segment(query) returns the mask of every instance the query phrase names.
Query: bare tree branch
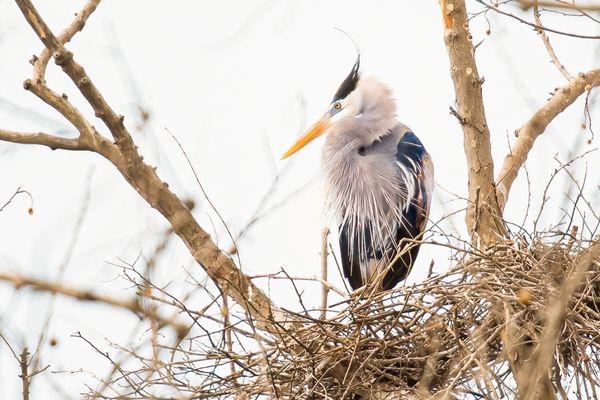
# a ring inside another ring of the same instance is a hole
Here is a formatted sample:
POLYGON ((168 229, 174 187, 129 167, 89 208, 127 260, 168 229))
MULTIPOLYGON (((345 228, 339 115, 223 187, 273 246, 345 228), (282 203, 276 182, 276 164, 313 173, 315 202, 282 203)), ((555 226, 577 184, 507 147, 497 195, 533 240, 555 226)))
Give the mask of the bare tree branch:
MULTIPOLYGON (((100 0, 89 0, 84 6, 80 12, 76 14, 76 17, 73 21, 58 37, 59 42, 66 45, 74 36, 78 32, 82 31, 89 17, 96 9, 100 2, 100 0)), ((34 79, 44 81, 46 68, 52 54, 47 46, 42 52, 39 58, 35 62, 34 79)))
MULTIPOLYGON (((328 251, 328 242, 329 228, 323 228, 321 236, 321 278, 323 282, 327 282, 327 277, 328 273, 327 269, 328 251)), ((329 289, 328 285, 322 283, 321 290, 321 318, 326 319, 328 297, 329 289)))
POLYGON ((4 210, 18 195, 23 194, 27 195, 28 196, 30 201, 30 205, 28 210, 29 214, 33 214, 33 197, 29 191, 21 189, 21 187, 18 187, 17 189, 11 196, 8 200, 7 199, 1 207, 0 205, 0 212, 4 211, 4 210))
MULTIPOLYGON (((282 323, 286 320, 284 312, 274 305, 266 295, 250 281, 224 252, 218 249, 210 237, 199 225, 183 202, 179 199, 157 175, 154 168, 145 163, 123 122, 124 118, 113 111, 85 71, 83 67, 74 60, 73 55, 50 30, 33 5, 30 0, 15 0, 27 21, 52 55, 55 61, 70 78, 94 110, 96 116, 100 118, 108 128, 115 140, 114 144, 102 137, 88 124, 76 126, 81 134, 79 143, 58 141, 45 136, 41 139, 33 139, 23 135, 3 135, 15 142, 60 145, 58 148, 79 149, 83 146, 100 154, 113 163, 125 178, 151 206, 159 211, 172 225, 175 233, 182 239, 196 260, 223 291, 231 297, 256 319, 259 328, 275 333, 282 332, 282 323)), ((65 102, 55 101, 51 105, 64 114, 72 115, 74 108, 63 98, 65 102)), ((83 8, 91 13, 97 1, 92 0, 83 8)), ((39 82, 32 82, 30 87, 45 86, 39 76, 39 82)), ((36 65, 42 59, 37 59, 34 63, 35 71, 44 70, 36 65)))
POLYGON ((21 373, 20 376, 22 383, 22 392, 23 400, 29 400, 30 391, 29 389, 30 377, 28 373, 28 369, 29 365, 28 360, 29 353, 27 347, 24 347, 20 355, 20 361, 19 361, 21 373))
POLYGON ((189 330, 187 326, 174 320, 165 318, 154 311, 146 309, 140 305, 139 301, 135 298, 127 300, 123 299, 118 299, 108 296, 98 294, 92 291, 77 289, 63 284, 59 282, 53 282, 35 278, 22 276, 17 274, 6 272, 0 272, 0 280, 12 284, 14 288, 18 290, 24 287, 28 287, 36 291, 58 294, 72 298, 80 301, 95 302, 101 303, 128 310, 143 317, 157 320, 161 326, 169 326, 175 330, 178 334, 184 334, 189 330))
POLYGON ((529 152, 532 148, 536 139, 544 132, 546 128, 554 119, 577 99, 582 94, 586 91, 589 91, 600 84, 600 69, 596 69, 586 73, 580 73, 578 77, 555 92, 548 102, 537 111, 527 123, 517 130, 517 139, 510 152, 506 157, 498 175, 497 182, 497 195, 499 204, 502 210, 505 207, 511 187, 520 169, 524 163, 529 152))
MULTIPOLYGON (((538 32, 541 37, 545 47, 550 57, 552 62, 566 79, 569 81, 573 80, 573 78, 563 65, 558 59, 553 48, 550 43, 549 39, 547 35, 543 29, 539 29, 538 32)), ((536 1, 533 8, 534 18, 538 25, 542 26, 539 10, 538 2, 536 1)))
POLYGON ((497 3, 490 4, 483 0, 474 0, 489 9, 494 11, 500 14, 507 16, 516 20, 524 24, 532 27, 538 30, 543 30, 557 34, 576 38, 585 39, 591 39, 595 40, 600 39, 600 35, 589 35, 581 34, 573 32, 569 32, 563 31, 545 26, 539 25, 535 23, 528 21, 516 15, 506 11, 500 8, 500 4, 504 4, 504 2, 496 4, 497 3))
POLYGON ((464 148, 469 169, 469 202, 466 218, 466 223, 472 238, 480 240, 484 246, 490 244, 504 236, 505 230, 500 218, 501 214, 495 192, 494 179, 494 167, 491 153, 490 134, 485 115, 482 94, 482 87, 483 79, 479 77, 474 56, 474 51, 468 26, 467 13, 464 0, 441 0, 441 5, 445 29, 444 37, 450 61, 450 68, 455 90, 459 119, 464 135, 464 148))
POLYGON ((0 129, 0 140, 14 143, 43 145, 52 149, 77 150, 90 150, 90 148, 78 138, 70 139, 51 135, 44 133, 27 133, 0 129))
POLYGON ((579 4, 574 1, 570 2, 561 0, 517 0, 519 5, 522 9, 527 10, 531 8, 537 3, 540 7, 549 8, 554 8, 571 10, 584 11, 600 11, 600 4, 594 3, 589 3, 579 4))

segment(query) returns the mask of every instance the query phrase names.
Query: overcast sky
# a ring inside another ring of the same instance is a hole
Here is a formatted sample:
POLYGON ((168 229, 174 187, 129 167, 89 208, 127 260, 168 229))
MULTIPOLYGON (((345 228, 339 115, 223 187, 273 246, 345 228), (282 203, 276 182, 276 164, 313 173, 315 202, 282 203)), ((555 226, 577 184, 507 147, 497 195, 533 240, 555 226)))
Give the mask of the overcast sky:
MULTIPOLYGON (((277 174, 288 162, 278 160, 298 134, 321 114, 356 58, 354 44, 334 27, 349 33, 360 47, 363 74, 375 76, 393 89, 398 103, 398 117, 420 137, 433 158, 437 185, 430 218, 435 221, 465 206, 466 168, 459 123, 448 112, 455 101, 437 1, 176 1, 104 1, 69 47, 116 111, 124 115, 146 160, 158 167, 158 173, 179 196, 196 199, 198 219, 224 249, 231 243, 223 226, 201 194, 188 165, 166 129, 180 139, 213 203, 234 234, 245 225, 277 174), (149 112, 148 126, 140 133, 139 104, 149 112)), ((159 214, 146 205, 109 163, 94 154, 53 151, 40 147, 0 144, 0 205, 20 186, 32 193, 34 214, 28 216, 29 199, 20 196, 0 216, 0 269, 54 280, 71 243, 73 248, 63 281, 117 296, 133 294, 113 263, 151 254, 161 232, 168 227, 159 214), (73 230, 80 215, 84 218, 75 241, 73 230), (87 211, 80 206, 89 195, 87 211)), ((551 63, 539 37, 525 24, 489 13, 474 19, 472 26, 479 72, 486 79, 483 87, 496 171, 514 140, 514 133, 565 79, 551 63)), ((318 274, 320 235, 323 226, 319 172, 321 138, 293 157, 266 209, 305 185, 305 189, 259 222, 239 246, 244 271, 254 274, 275 273, 283 267, 293 275, 318 274)), ((108 350, 108 342, 125 343, 137 320, 125 312, 59 298, 47 334, 59 342, 54 348, 45 347, 43 361, 51 368, 35 381, 33 398, 59 398, 51 386, 56 382, 75 398, 96 382, 88 373, 68 374, 57 371, 107 371, 108 362, 70 334, 80 331, 108 350)), ((29 60, 43 48, 12 0, 0 0, 0 127, 10 129, 72 135, 74 130, 55 112, 21 87, 32 74, 29 60)), ((530 198, 529 227, 542 199, 542 192, 559 160, 566 161, 577 141, 584 142, 577 154, 597 148, 597 137, 588 145, 592 133, 582 129, 583 103, 581 99, 555 121, 538 142, 527 163, 531 190, 523 173, 517 180, 507 207, 507 219, 521 225, 530 198)), ((50 300, 49 296, 17 291, 0 282, 0 332, 20 348, 24 342, 34 349, 50 300)), ((599 65, 596 41, 550 35, 557 54, 573 74, 599 65)), ((204 273, 193 263, 183 245, 175 238, 160 259, 159 279, 176 282, 185 280, 185 268, 204 278, 204 273)), ((71 0, 37 1, 36 6, 56 34, 67 25, 84 2, 71 0)), ((0 345, 0 398, 15 398, 20 392, 17 365, 5 346, 0 345)), ((103 133, 108 133, 60 70, 51 63, 46 77, 50 87, 69 96, 103 133)), ((425 244, 408 283, 422 280, 432 259, 438 272, 450 267, 447 249, 425 244)), ((564 30, 598 35, 597 29, 582 20, 544 12, 544 22, 564 30)), ((551 205, 541 217, 543 227, 557 221, 567 180, 560 176, 551 188, 551 205)), ((295 309, 300 307, 284 281, 269 286, 275 302, 295 309)), ((581 180, 585 165, 593 173, 600 167, 598 153, 589 154, 574 167, 581 180)), ((445 231, 465 235, 462 213, 440 225, 445 231)), ((589 174, 585 194, 598 198, 598 173, 589 174)), ((318 304, 318 286, 305 285, 309 305, 318 304)), ((331 281, 342 288, 341 279, 330 261, 331 281)), ((507 9, 529 20, 531 16, 515 7, 507 9)), ((480 9, 468 1, 471 10, 480 9)))

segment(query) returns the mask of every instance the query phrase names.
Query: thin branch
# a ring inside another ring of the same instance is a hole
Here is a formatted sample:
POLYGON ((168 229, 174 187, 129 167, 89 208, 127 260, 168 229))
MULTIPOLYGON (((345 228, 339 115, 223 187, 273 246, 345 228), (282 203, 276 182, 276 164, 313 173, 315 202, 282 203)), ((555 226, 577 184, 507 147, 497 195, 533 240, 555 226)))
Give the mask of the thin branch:
POLYGON ((569 32, 562 31, 533 23, 517 16, 511 13, 505 11, 493 4, 489 4, 482 0, 474 0, 489 9, 494 11, 498 13, 512 18, 522 23, 530 26, 536 29, 539 29, 558 34, 571 37, 583 39, 600 39, 600 35, 587 35, 569 32))
POLYGON ((27 347, 24 347, 20 355, 20 361, 19 361, 21 373, 20 376, 22 383, 22 392, 23 400, 29 400, 30 390, 29 386, 30 382, 30 377, 28 373, 28 369, 29 365, 28 360, 29 353, 27 347))
POLYGON ((92 291, 79 289, 67 286, 61 283, 48 281, 7 272, 0 272, 0 281, 11 283, 17 291, 24 287, 28 287, 36 291, 58 294, 81 301, 101 303, 128 310, 138 315, 143 317, 157 320, 161 326, 169 326, 179 333, 189 331, 186 325, 173 320, 165 318, 158 314, 141 306, 137 299, 123 300, 99 294, 92 291))
MULTIPOLYGON (((543 29, 539 29, 538 32, 541 37, 545 47, 550 57, 552 62, 557 68, 561 73, 569 82, 573 80, 572 75, 568 72, 564 66, 558 59, 553 48, 550 43, 549 39, 547 35, 543 29)), ((533 9, 534 18, 537 24, 541 26, 542 24, 540 16, 539 9, 537 1, 536 0, 533 9)))
POLYGON ((524 163, 535 141, 545 130, 548 125, 583 93, 592 89, 600 84, 600 69, 596 69, 586 73, 580 73, 579 76, 568 84, 557 90, 547 103, 538 110, 527 123, 517 130, 517 139, 511 151, 506 157, 496 180, 498 201, 502 210, 505 207, 509 194, 512 185, 517 176, 519 170, 524 163))
MULTIPOLYGON (((323 228, 321 236, 321 278, 323 282, 326 282, 328 273, 327 269, 328 251, 328 241, 329 229, 327 228, 323 228)), ((326 319, 328 296, 329 288, 327 284, 322 284, 321 289, 321 318, 326 319)))
POLYGON ((600 4, 596 3, 592 3, 576 4, 574 1, 570 2, 558 0, 517 0, 520 6, 523 10, 527 10, 533 7, 536 3, 541 7, 548 8, 552 8, 572 10, 581 11, 600 11, 600 4))
POLYGON ((17 196, 21 194, 25 194, 29 197, 30 203, 29 209, 28 210, 29 214, 33 214, 33 198, 30 192, 26 190, 21 189, 21 187, 18 187, 17 189, 5 203, 1 206, 0 207, 0 212, 2 212, 17 196))
POLYGON ((72 150, 91 150, 91 148, 77 138, 66 138, 55 136, 40 132, 36 133, 29 133, 0 129, 0 140, 14 143, 43 145, 48 147, 53 150, 57 149, 72 150))

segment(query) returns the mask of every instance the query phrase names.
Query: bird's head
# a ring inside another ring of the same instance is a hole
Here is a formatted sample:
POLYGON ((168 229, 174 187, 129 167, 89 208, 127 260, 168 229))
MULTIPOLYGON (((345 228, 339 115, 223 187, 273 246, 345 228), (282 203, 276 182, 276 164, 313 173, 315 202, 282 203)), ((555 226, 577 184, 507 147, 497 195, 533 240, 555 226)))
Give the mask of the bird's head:
POLYGON ((339 87, 325 113, 311 128, 294 143, 282 157, 284 159, 292 155, 323 134, 335 131, 336 126, 342 128, 345 122, 355 124, 360 123, 363 132, 367 141, 372 141, 393 126, 395 115, 395 104, 391 96, 391 91, 384 85, 372 78, 362 78, 360 72, 360 55, 356 61, 350 72, 339 87))

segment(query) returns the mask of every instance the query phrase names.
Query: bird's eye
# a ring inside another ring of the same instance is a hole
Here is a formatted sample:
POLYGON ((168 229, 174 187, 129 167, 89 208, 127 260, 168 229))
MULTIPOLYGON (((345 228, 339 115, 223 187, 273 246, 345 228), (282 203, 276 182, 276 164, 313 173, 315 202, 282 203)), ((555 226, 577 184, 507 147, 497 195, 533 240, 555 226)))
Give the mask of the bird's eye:
POLYGON ((336 110, 340 110, 342 107, 341 103, 338 101, 336 101, 333 106, 334 109, 336 110))

